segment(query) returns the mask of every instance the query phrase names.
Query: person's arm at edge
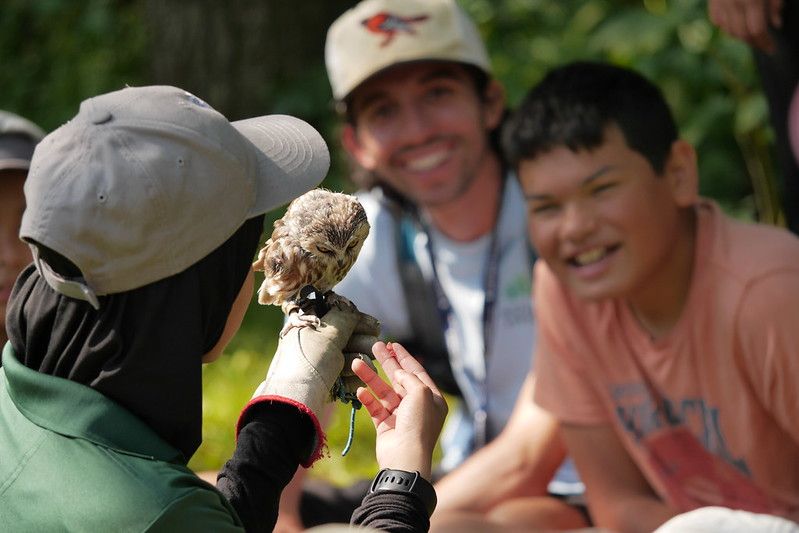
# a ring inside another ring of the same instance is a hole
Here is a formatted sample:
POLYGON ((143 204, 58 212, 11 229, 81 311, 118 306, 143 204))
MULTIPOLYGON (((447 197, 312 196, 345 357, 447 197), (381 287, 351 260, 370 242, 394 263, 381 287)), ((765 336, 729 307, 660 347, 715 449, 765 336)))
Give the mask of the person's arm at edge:
POLYGON ((436 489, 439 499, 438 512, 463 511, 484 512, 511 498, 527 496, 542 496, 547 494, 547 486, 565 457, 565 450, 559 435, 557 421, 547 412, 533 402, 534 377, 530 372, 521 389, 512 414, 505 428, 491 443, 474 454, 461 465, 436 483, 436 489), (491 491, 486 491, 485 487, 491 487, 491 491))
MULTIPOLYGON (((795 326, 795 318, 799 310, 799 270, 795 267, 767 274, 750 284, 740 303, 735 328, 740 348, 738 354, 741 358, 738 363, 743 368, 748 368, 749 377, 756 393, 772 419, 776 421, 790 437, 794 446, 799 445, 799 431, 796 424, 796 407, 799 396, 799 333, 795 326)), ((799 508, 781 515, 799 524, 799 508)))
MULTIPOLYGON (((303 531, 305 528, 302 523, 301 512, 301 505, 305 481, 308 477, 308 470, 304 468, 298 468, 292 479, 284 489, 280 497, 279 512, 275 529, 286 532, 291 531, 303 531)), ((321 424, 326 428, 333 412, 332 403, 326 410, 322 417, 321 424)))
POLYGON ((282 490, 289 483, 303 458, 309 454, 313 446, 314 427, 308 416, 291 405, 264 402, 251 408, 247 413, 247 418, 242 424, 234 454, 221 470, 217 482, 217 488, 236 511, 248 532, 259 531, 272 531, 278 517, 278 506, 282 490))
POLYGON ((584 425, 561 423, 562 437, 586 487, 586 497, 594 525, 607 528, 622 533, 650 532, 678 513, 657 496, 621 443, 612 427, 608 424, 584 425))
POLYGON ((781 12, 783 7, 783 0, 708 0, 708 14, 711 22, 732 36, 745 42, 751 46, 761 49, 765 53, 775 53, 775 43, 773 38, 769 33, 769 26, 776 28, 782 28, 781 12))

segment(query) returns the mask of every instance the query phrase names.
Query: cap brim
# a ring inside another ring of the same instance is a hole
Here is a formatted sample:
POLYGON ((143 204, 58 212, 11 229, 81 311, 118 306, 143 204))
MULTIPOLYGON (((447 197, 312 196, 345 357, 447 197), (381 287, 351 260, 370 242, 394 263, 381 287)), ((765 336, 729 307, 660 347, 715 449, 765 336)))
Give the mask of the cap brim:
POLYGON ((22 170, 27 171, 30 167, 30 160, 22 159, 0 159, 0 171, 9 170, 22 170))
POLYGON ((295 117, 284 115, 271 115, 232 122, 233 126, 257 148, 256 189, 256 198, 249 217, 257 216, 289 202, 295 198, 319 185, 326 175, 330 165, 330 156, 326 143, 317 130, 307 123, 295 117))
POLYGON ((0 137, 0 170, 29 170, 30 166, 30 162, 33 155, 36 144, 36 140, 25 135, 14 132, 10 134, 2 134, 0 137))

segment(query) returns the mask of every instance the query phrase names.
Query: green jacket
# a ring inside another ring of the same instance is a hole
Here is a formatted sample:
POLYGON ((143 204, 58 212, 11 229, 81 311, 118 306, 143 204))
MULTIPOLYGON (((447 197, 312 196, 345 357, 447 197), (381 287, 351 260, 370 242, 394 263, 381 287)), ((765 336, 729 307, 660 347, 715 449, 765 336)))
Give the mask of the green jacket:
POLYGON ((242 531, 241 522, 225 498, 210 485, 199 479, 186 467, 180 452, 165 442, 138 418, 95 390, 68 380, 43 374, 27 368, 18 361, 9 342, 3 351, 0 372, 0 531, 27 532, 55 531, 118 532, 163 531, 167 532, 242 531))

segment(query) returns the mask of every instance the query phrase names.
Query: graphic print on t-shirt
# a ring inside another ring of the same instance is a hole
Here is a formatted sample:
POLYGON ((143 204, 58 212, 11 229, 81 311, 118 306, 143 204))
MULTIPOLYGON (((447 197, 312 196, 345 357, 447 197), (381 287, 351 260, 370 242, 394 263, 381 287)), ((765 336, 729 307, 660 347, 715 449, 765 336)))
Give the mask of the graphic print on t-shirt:
POLYGON ((704 506, 713 505, 765 513, 774 509, 766 495, 751 480, 751 472, 744 458, 734 456, 727 446, 717 407, 706 404, 703 398, 683 398, 677 401, 666 398, 657 403, 644 383, 629 383, 614 386, 611 392, 614 402, 617 421, 642 450, 645 458, 661 480, 671 502, 681 510, 689 510, 704 506))

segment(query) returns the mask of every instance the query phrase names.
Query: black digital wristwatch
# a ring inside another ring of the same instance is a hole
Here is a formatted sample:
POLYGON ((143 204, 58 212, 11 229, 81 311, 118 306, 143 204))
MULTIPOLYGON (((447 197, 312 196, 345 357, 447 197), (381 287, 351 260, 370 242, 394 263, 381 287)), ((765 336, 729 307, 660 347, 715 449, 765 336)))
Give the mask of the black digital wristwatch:
POLYGON ((437 502, 437 498, 435 490, 431 484, 417 471, 413 472, 409 472, 401 470, 383 469, 378 472, 371 485, 369 493, 382 491, 405 492, 413 494, 420 498, 428 512, 428 516, 432 515, 437 502))

